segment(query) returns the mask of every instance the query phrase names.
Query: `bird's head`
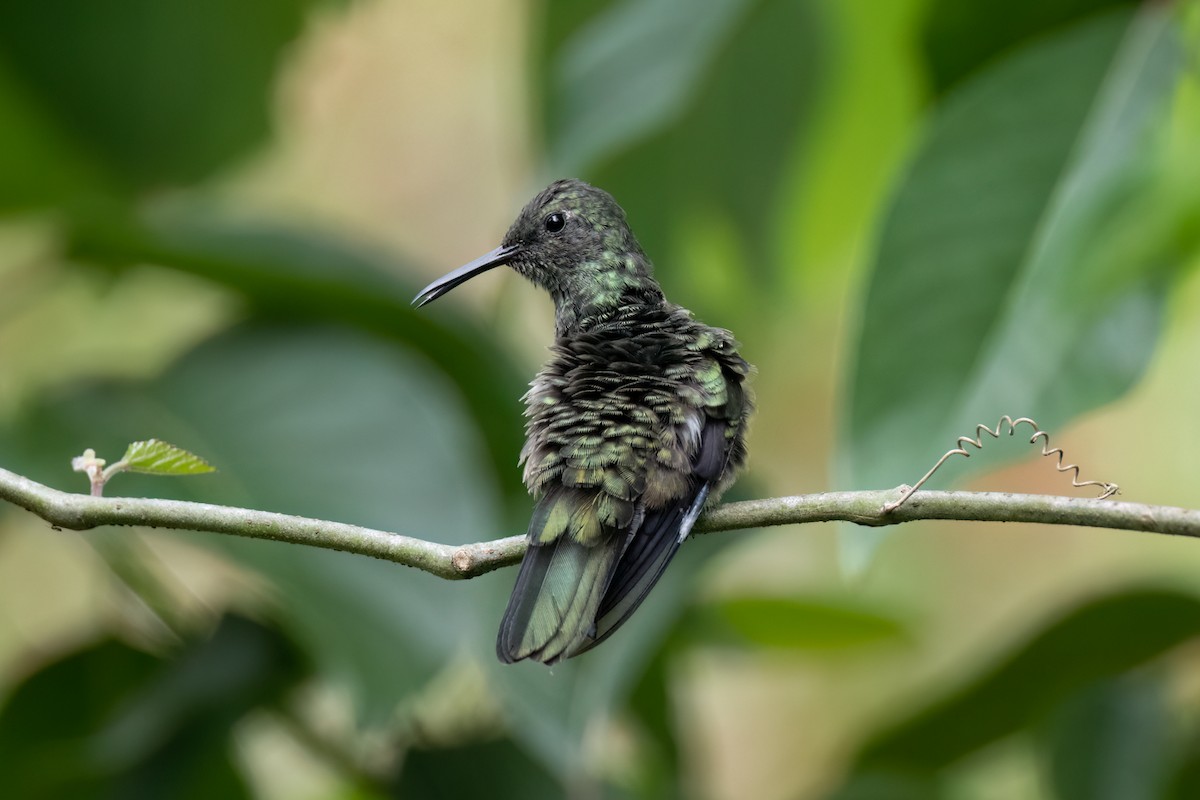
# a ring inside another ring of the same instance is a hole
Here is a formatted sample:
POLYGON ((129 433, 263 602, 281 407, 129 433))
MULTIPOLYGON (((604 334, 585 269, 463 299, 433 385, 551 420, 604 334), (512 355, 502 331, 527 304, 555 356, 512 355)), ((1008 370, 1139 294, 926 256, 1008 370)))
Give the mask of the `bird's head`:
POLYGON ((662 296, 647 259, 629 227, 623 210, 608 193, 575 179, 556 181, 531 200, 517 217, 498 248, 431 283, 414 298, 414 305, 422 306, 484 271, 505 264, 552 294, 562 327, 565 316, 578 321, 629 302, 662 302, 662 296))

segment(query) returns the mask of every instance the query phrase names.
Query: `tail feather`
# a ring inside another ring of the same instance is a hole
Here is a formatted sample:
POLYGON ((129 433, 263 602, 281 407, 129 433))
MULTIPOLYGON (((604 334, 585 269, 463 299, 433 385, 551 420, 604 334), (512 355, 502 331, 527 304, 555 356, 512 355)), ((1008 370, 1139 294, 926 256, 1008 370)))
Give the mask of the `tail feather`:
POLYGON ((701 432, 698 449, 693 459, 692 474, 688 491, 663 508, 647 510, 641 524, 628 547, 621 555, 612 579, 598 608, 595 628, 572 655, 582 653, 603 641, 622 625, 637 609, 660 579, 700 514, 713 486, 724 472, 729 453, 726 434, 728 422, 708 417, 701 432))
POLYGON ((620 560, 614 575, 597 609, 595 627, 571 655, 577 655, 601 643, 620 627, 637 609, 660 579, 696 520, 708 495, 708 484, 698 487, 688 506, 680 505, 647 514, 642 527, 620 560))
POLYGON ((528 533, 529 545, 497 637, 497 655, 505 664, 527 658, 550 664, 586 651, 605 640, 633 614, 660 579, 701 512, 713 486, 724 471, 728 453, 725 421, 709 418, 702 430, 687 491, 662 508, 646 509, 632 533, 601 523, 595 493, 572 487, 558 487, 542 497, 535 508, 528 533))
MULTIPOLYGON (((528 658, 550 664, 571 656, 593 629, 598 607, 611 579, 625 539, 618 535, 594 537, 584 544, 565 531, 548 543, 540 543, 542 532, 531 527, 529 534, 530 545, 521 566, 514 589, 502 620, 497 640, 497 655, 502 662, 509 663, 528 658)), ((556 503, 552 497, 542 502, 556 503)))

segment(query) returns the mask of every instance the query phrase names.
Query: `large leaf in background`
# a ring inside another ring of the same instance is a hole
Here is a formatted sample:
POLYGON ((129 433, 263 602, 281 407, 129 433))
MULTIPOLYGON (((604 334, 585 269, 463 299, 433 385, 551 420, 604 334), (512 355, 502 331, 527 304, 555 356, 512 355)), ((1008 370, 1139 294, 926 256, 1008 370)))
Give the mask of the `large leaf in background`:
MULTIPOLYGON (((0 108, 10 118, 1 120, 0 128, 26 132, 48 129, 53 138, 33 149, 0 149, 0 176, 44 168, 50 176, 65 172, 62 164, 90 163, 118 186, 132 191, 200 180, 260 143, 268 132, 270 93, 277 65, 288 44, 299 35, 312 0, 210 0, 201 4, 183 0, 5 0, 0 13, 0 108)), ((46 201, 46 190, 26 183, 27 197, 12 197, 15 187, 6 188, 6 204, 46 201)), ((74 192, 85 182, 70 174, 54 180, 61 189, 74 192)))
POLYGON ((792 162, 805 117, 812 105, 821 53, 820 18, 815 4, 806 0, 731 0, 697 5, 683 0, 656 0, 644 3, 622 1, 584 20, 572 4, 548 4, 546 28, 555 38, 546 42, 553 50, 545 54, 547 139, 552 172, 587 176, 612 191, 636 222, 638 238, 664 274, 677 269, 683 291, 687 266, 671 247, 682 222, 697 214, 726 213, 734 221, 760 280, 768 277, 771 256, 768 234, 783 184, 794 177, 784 166, 792 162))
POLYGON ((386 337, 424 354, 456 384, 487 445, 487 455, 509 506, 525 508, 528 500, 515 465, 523 441, 519 400, 525 389, 525 379, 518 374, 510 356, 495 345, 494 339, 464 317, 442 324, 447 312, 414 311, 410 302, 416 288, 399 281, 383 256, 313 231, 303 231, 261 222, 234 221, 198 203, 190 202, 158 212, 146 222, 98 217, 73 229, 69 248, 73 257, 119 270, 135 264, 156 263, 225 285, 247 300, 255 310, 272 318, 308 322, 336 322, 386 337))
POLYGON ((1121 800, 1161 797, 1169 763, 1175 755, 1171 739, 1172 723, 1161 675, 1142 672, 1108 681, 1067 702, 1048 722, 1044 736, 1050 776, 1057 800, 1121 800))
POLYGON ((208 641, 192 643, 168 661, 115 641, 104 641, 51 663, 18 684, 0 711, 0 767, 6 793, 16 797, 110 798, 117 797, 239 798, 251 796, 233 761, 232 724, 253 708, 274 705, 304 673, 290 646, 269 630, 241 618, 226 616, 208 641))
POLYGON ((391 794, 397 798, 421 798, 425 800, 454 800, 501 796, 533 800, 559 798, 563 796, 563 787, 508 739, 465 744, 454 748, 429 750, 416 748, 406 752, 400 777, 391 794))
POLYGON ((683 114, 739 18, 752 3, 747 0, 723 0, 697 5, 681 0, 652 0, 612 4, 561 45, 558 70, 551 72, 557 80, 550 119, 552 134, 550 164, 570 175, 675 122, 683 114), (686 14, 690 24, 681 27, 678 20, 686 14))
POLYGON ((700 638, 769 650, 814 653, 832 653, 872 645, 904 642, 909 638, 905 623, 893 614, 842 598, 769 596, 734 596, 709 602, 695 608, 690 622, 697 626, 694 634, 700 638))
POLYGON ((683 796, 680 765, 681 755, 676 729, 672 690, 676 657, 680 651, 679 642, 664 636, 654 656, 642 672, 630 695, 629 709, 630 717, 636 724, 636 732, 640 735, 638 749, 639 763, 634 773, 633 796, 663 800, 672 800, 683 796))
MULTIPOLYGON (((326 330, 281 329, 249 332, 220 339, 179 363, 160 383, 156 395, 206 446, 205 454, 245 492, 252 507, 277 509, 404 532, 439 542, 460 543, 490 538, 508 531, 497 531, 490 472, 470 423, 439 377, 405 353, 365 337, 326 330)), ((455 651, 475 641, 488 608, 485 580, 460 585, 387 563, 342 554, 214 536, 214 541, 277 582, 288 619, 320 665, 351 680, 368 711, 382 715, 448 661, 455 651)))
POLYGON ((32 207, 47 207, 56 205, 70 198, 109 192, 109 180, 103 173, 103 169, 71 142, 66 132, 57 129, 54 123, 36 108, 34 102, 11 75, 0 54, 0 213, 32 207))
MULTIPOLYGON (((850 789, 865 782, 888 784, 893 776, 929 777, 990 743, 1043 722, 1064 704, 1075 702, 1082 691, 1116 677, 1200 635, 1200 601, 1193 596, 1158 589, 1129 590, 1087 602, 1046 627, 1024 645, 981 670, 976 677, 873 736, 860 750, 849 784, 850 789)), ((859 790, 847 790, 845 797, 865 796, 859 790)))
POLYGON ((1181 758, 1179 758, 1169 779, 1166 783, 1166 789, 1162 795, 1162 800, 1192 800, 1200 795, 1200 737, 1193 731, 1190 736, 1181 758))
MULTIPOLYGON (((76 391, 23 420, 9 435, 5 451, 21 471, 60 486, 71 451, 87 441, 100 452, 119 452, 126 442, 152 432, 200 454, 219 469, 216 474, 168 483, 149 477, 123 474, 110 490, 131 495, 171 495, 357 523, 449 543, 473 541, 508 533, 496 513, 489 467, 473 428, 450 386, 423 361, 380 340, 345 330, 261 325, 236 329, 190 352, 159 378, 146 384, 103 386, 76 391)), ((492 575, 465 583, 448 582, 399 565, 329 551, 215 535, 197 535, 196 540, 226 551, 273 582, 281 619, 324 672, 352 688, 367 717, 383 718, 461 650, 490 655, 498 604, 508 581, 492 575)))
POLYGON ((935 90, 942 92, 1009 48, 1042 33, 1048 32, 1106 8, 1135 5, 1127 0, 1009 0, 1003 3, 973 2, 964 3, 959 0, 933 0, 925 13, 924 46, 926 60, 935 90))
MULTIPOLYGON (((1141 375, 1156 341, 1173 240, 1146 242, 1140 253, 1156 256, 1121 268, 1102 264, 1092 244, 1123 223, 1118 213, 1157 176, 1144 143, 1159 130, 1178 71, 1178 45, 1170 15, 1157 6, 1136 17, 1112 14, 1077 26, 1001 61, 950 95, 932 123, 885 220, 865 300, 839 468, 842 485, 886 487, 913 480, 959 436, 1006 414, 1034 417, 1042 427, 1054 431, 1077 414, 1120 396, 1141 375)), ((852 530, 850 561, 860 567, 882 533, 852 530)))
POLYGON ((680 745, 674 723, 678 716, 673 708, 675 671, 679 657, 693 651, 694 647, 740 648, 751 660, 766 651, 801 655, 806 658, 844 656, 869 647, 907 643, 909 637, 905 623, 893 615, 841 597, 735 596, 692 602, 678 618, 673 626, 657 634, 652 657, 635 673, 639 676, 631 691, 628 710, 638 737, 632 783, 633 797, 664 798, 684 796, 680 778, 680 745))

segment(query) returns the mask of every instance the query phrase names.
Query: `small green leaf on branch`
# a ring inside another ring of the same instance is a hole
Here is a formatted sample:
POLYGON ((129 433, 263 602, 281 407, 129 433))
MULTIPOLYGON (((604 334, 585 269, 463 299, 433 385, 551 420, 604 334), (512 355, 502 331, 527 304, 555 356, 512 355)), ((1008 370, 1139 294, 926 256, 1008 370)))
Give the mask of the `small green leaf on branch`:
POLYGON ((214 472, 215 468, 197 455, 160 440, 152 439, 131 443, 120 461, 128 471, 159 475, 194 475, 214 472))
POLYGON ((82 455, 72 459, 72 470, 86 473, 90 482, 92 496, 102 496, 105 484, 118 472, 129 471, 157 475, 194 475, 214 472, 215 468, 193 453, 155 439, 130 443, 121 460, 106 467, 106 461, 97 457, 93 449, 86 449, 82 455))

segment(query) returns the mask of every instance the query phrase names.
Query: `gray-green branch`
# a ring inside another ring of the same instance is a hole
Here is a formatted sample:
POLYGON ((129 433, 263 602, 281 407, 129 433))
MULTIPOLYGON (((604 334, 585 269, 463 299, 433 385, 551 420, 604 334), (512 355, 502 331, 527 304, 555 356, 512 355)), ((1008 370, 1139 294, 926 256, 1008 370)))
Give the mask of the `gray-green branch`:
MULTIPOLYGON (((314 546, 374 557, 417 568, 446 579, 468 579, 518 562, 525 549, 524 535, 471 544, 451 546, 399 534, 340 523, 254 510, 190 502, 153 499, 90 496, 59 491, 0 468, 0 497, 37 515, 59 529, 86 530, 107 525, 132 525, 211 532, 314 546)), ((693 531, 703 533, 812 522, 847 521, 872 527, 929 519, 1037 523, 1110 528, 1153 533, 1200 537, 1200 510, 1063 496, 996 493, 918 491, 896 510, 886 511, 885 506, 899 497, 900 489, 877 491, 833 492, 723 504, 709 511, 697 523, 693 531)))

